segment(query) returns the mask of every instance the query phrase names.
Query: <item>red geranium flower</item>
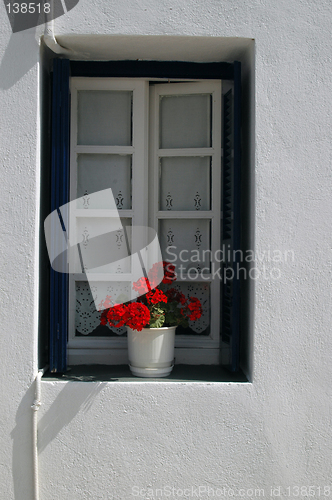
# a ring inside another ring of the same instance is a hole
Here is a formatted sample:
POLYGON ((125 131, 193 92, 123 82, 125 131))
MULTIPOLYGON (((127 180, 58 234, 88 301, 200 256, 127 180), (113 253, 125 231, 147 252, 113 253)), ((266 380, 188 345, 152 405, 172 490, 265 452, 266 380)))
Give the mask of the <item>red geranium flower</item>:
POLYGON ((169 301, 174 302, 172 301, 178 302, 182 305, 185 305, 186 303, 186 299, 183 293, 178 291, 174 288, 171 288, 165 292, 167 296, 169 301))
POLYGON ((106 309, 101 312, 101 324, 106 325, 108 321, 110 326, 118 328, 126 325, 134 330, 140 331, 145 327, 158 328, 163 325, 168 326, 176 326, 180 325, 187 327, 188 321, 194 321, 198 319, 202 316, 202 307, 200 301, 195 297, 188 298, 180 291, 175 288, 168 288, 162 285, 161 289, 156 287, 160 284, 162 273, 161 265, 163 266, 164 276, 162 280, 162 284, 167 285, 171 284, 176 278, 175 269, 174 265, 164 261, 155 264, 148 273, 148 277, 142 277, 133 284, 133 288, 139 295, 137 301, 129 303, 112 305, 111 301, 111 297, 108 296, 105 301, 100 304, 99 309, 106 309))
POLYGON ((110 308, 107 312, 107 319, 110 325, 114 327, 119 328, 125 325, 125 320, 126 320, 125 316, 126 312, 126 306, 121 304, 122 305, 116 305, 110 308))
POLYGON ((98 310, 102 310, 100 321, 101 326, 102 325, 106 325, 108 320, 107 317, 108 311, 111 306, 112 308, 111 297, 112 296, 107 296, 104 302, 102 300, 98 306, 98 310))
POLYGON ((195 297, 190 297, 189 300, 188 308, 190 312, 189 319, 189 320, 194 321, 198 319, 202 316, 202 307, 200 301, 195 297))
POLYGON ((162 280, 164 275, 163 267, 163 263, 161 262, 156 262, 149 271, 148 274, 148 278, 152 289, 159 285, 159 284, 162 280))
POLYGON ((108 322, 107 316, 108 310, 104 310, 103 312, 102 310, 100 321, 100 325, 104 325, 103 326, 107 325, 107 320, 108 322))
POLYGON ((150 284, 150 281, 146 278, 140 278, 139 280, 133 283, 133 288, 139 295, 143 295, 149 292, 152 288, 150 284))
POLYGON ((175 266, 174 265, 167 262, 168 261, 163 261, 164 273, 164 279, 163 277, 162 283, 167 284, 172 284, 172 282, 176 280, 175 266))
POLYGON ((160 290, 159 289, 155 289, 146 294, 146 298, 149 304, 157 304, 160 302, 168 303, 167 302, 168 300, 166 295, 160 290))
POLYGON ((130 303, 126 306, 126 313, 125 322, 127 326, 135 330, 140 331, 147 325, 149 324, 150 318, 150 311, 145 305, 138 302, 130 303))

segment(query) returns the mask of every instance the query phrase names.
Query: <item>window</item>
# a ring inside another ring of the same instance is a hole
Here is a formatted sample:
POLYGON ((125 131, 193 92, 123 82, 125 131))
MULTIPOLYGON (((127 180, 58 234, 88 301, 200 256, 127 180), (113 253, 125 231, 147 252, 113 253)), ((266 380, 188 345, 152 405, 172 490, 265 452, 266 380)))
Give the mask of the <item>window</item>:
MULTIPOLYGON (((164 260, 173 261, 177 268, 178 278, 176 284, 185 294, 195 295, 202 300, 204 313, 200 321, 186 331, 179 331, 176 340, 176 362, 191 364, 220 364, 220 352, 228 353, 238 362, 238 334, 234 334, 238 320, 233 316, 239 312, 236 297, 237 280, 218 280, 235 263, 226 261, 225 242, 229 249, 237 245, 235 231, 237 214, 235 180, 236 139, 234 113, 234 83, 220 78, 202 79, 183 73, 174 77, 174 66, 167 79, 160 77, 156 69, 150 69, 145 76, 138 74, 139 78, 103 77, 69 77, 69 61, 56 60, 54 67, 54 85, 53 110, 53 149, 52 206, 54 210, 69 201, 81 197, 81 205, 76 205, 63 223, 63 231, 69 226, 81 243, 74 265, 67 275, 51 271, 51 369, 62 371, 66 363, 67 339, 69 364, 99 363, 112 364, 126 364, 126 332, 99 325, 100 314, 93 305, 97 294, 126 294, 131 286, 126 268, 106 266, 101 274, 87 276, 83 265, 90 241, 98 227, 102 227, 109 215, 105 200, 91 196, 95 192, 111 187, 123 226, 132 228, 138 225, 148 225, 157 230, 164 260), (69 79, 71 96, 70 145, 70 162, 68 151, 69 100, 63 101, 69 79), (57 92, 61 97, 61 106, 56 104, 57 92)), ((126 242, 114 240, 119 256, 126 242)))

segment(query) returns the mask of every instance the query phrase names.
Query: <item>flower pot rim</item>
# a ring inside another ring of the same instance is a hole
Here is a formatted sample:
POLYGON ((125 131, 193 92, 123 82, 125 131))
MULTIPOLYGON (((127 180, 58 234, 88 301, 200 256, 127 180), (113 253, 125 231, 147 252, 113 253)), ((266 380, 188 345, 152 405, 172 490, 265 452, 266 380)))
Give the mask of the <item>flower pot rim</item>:
POLYGON ((127 326, 127 328, 130 328, 130 329, 139 333, 143 330, 166 330, 174 328, 177 328, 177 325, 173 325, 175 326, 159 327, 160 328, 152 327, 147 327, 141 328, 143 329, 139 331, 135 329, 134 329, 127 326))

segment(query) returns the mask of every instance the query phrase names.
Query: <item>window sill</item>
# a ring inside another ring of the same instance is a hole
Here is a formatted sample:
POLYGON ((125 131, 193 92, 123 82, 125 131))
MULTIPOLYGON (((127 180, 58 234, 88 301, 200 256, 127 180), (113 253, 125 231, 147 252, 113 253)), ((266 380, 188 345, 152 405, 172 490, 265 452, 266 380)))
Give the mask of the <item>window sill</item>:
POLYGON ((47 372, 42 379, 46 380, 54 380, 92 382, 100 381, 119 382, 201 382, 242 383, 249 382, 241 370, 235 374, 226 369, 216 365, 184 365, 180 364, 174 366, 172 373, 168 377, 162 378, 145 378, 133 377, 127 365, 118 365, 114 366, 106 365, 77 365, 72 367, 64 374, 59 374, 47 372))

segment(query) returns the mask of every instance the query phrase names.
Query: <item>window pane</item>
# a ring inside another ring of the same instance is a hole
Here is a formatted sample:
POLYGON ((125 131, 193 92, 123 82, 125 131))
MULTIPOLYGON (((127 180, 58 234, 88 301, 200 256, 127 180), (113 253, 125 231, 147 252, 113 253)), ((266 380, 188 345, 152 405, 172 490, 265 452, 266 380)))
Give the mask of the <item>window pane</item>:
POLYGON ((211 255, 210 248, 210 220, 189 219, 185 220, 177 219, 169 219, 165 220, 160 220, 160 241, 163 258, 166 261, 171 262, 175 265, 179 278, 184 277, 189 273, 189 278, 193 279, 197 278, 198 273, 202 272, 206 274, 210 272, 210 259, 211 255))
POLYGON ((211 94, 202 94, 200 95, 162 96, 160 99, 160 148, 186 148, 211 147, 211 94))
POLYGON ((79 251, 76 255, 75 270, 78 273, 82 272, 82 264, 85 271, 104 273, 129 273, 131 260, 131 219, 120 219, 124 229, 118 231, 117 226, 115 231, 111 218, 91 217, 93 218, 81 217, 77 219, 77 240, 80 241, 81 262, 79 251))
POLYGON ((131 209, 131 155, 122 155, 84 154, 78 154, 78 160, 77 183, 77 208, 92 209, 96 209, 109 208, 108 200, 100 196, 97 198, 93 196, 93 202, 89 196, 89 194, 111 188, 118 209, 131 209))
POLYGON ((111 296, 112 301, 125 301, 126 297, 130 297, 130 293, 131 283, 125 282, 108 282, 110 281, 98 282, 78 281, 75 284, 76 299, 75 316, 75 336, 87 335, 92 336, 114 336, 126 334, 126 328, 111 328, 109 325, 105 326, 100 325, 101 312, 98 311, 95 304, 99 304, 107 296, 111 296))
POLYGON ((78 134, 77 143, 80 145, 109 145, 126 146, 131 145, 132 141, 131 137, 132 125, 132 92, 116 91, 78 91, 78 134))
POLYGON ((211 157, 166 157, 161 159, 160 201, 159 202, 160 210, 210 210, 211 200, 210 171, 211 157))

